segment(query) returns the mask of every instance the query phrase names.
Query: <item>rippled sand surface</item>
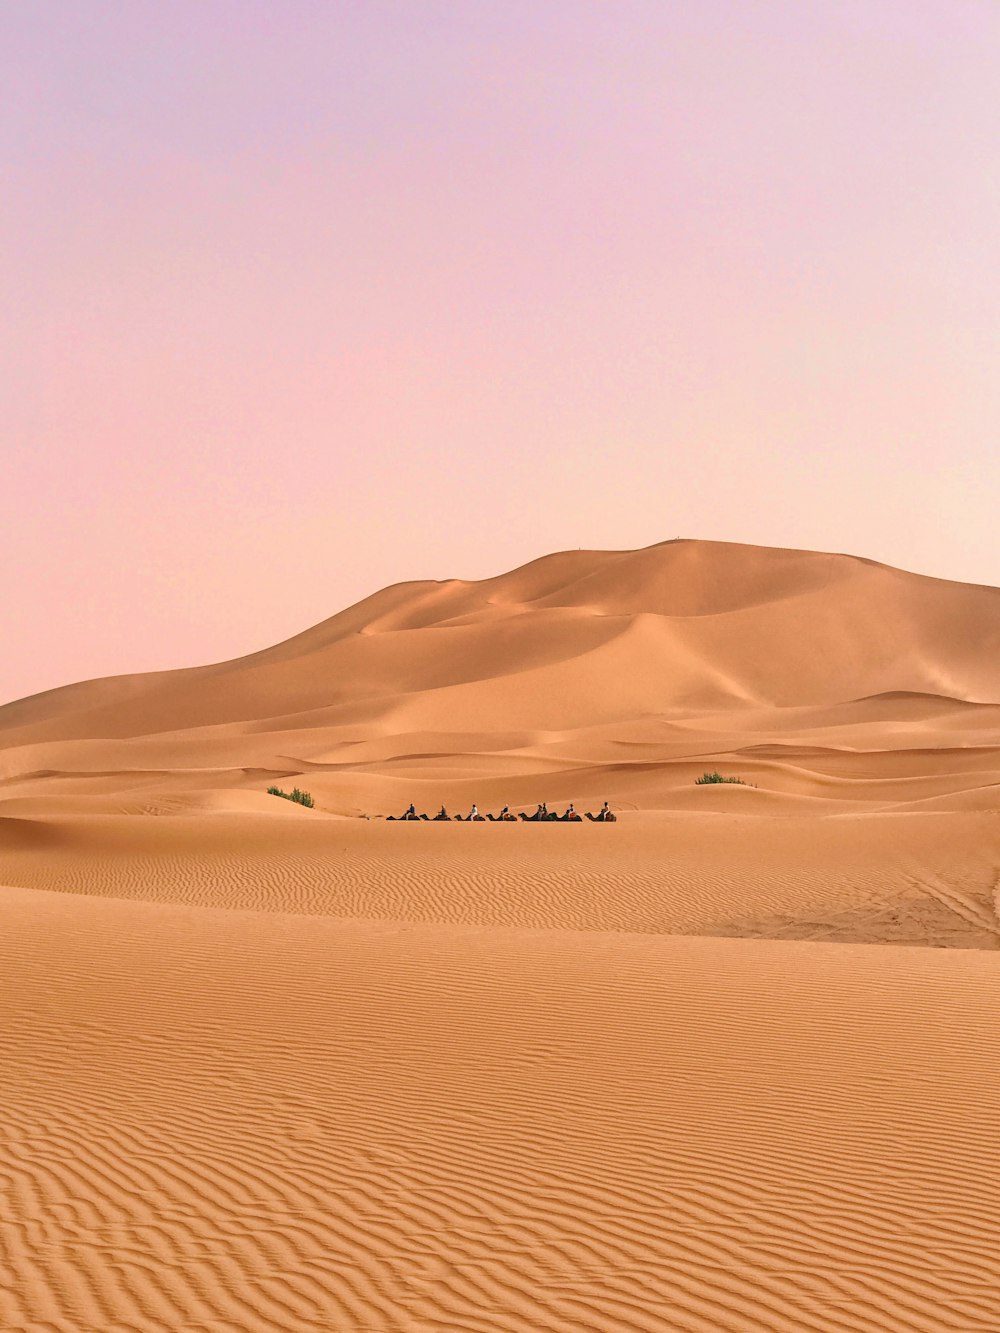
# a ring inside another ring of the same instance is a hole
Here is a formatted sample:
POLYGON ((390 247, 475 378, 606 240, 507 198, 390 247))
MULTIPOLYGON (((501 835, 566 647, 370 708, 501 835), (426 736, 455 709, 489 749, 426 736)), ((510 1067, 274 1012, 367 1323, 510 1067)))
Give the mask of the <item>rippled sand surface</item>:
POLYGON ((556 556, 486 584, 409 585, 387 591, 279 648, 222 666, 74 686, 0 709, 0 1325, 32 1333, 147 1333, 330 1330, 340 1333, 800 1333, 995 1333, 1000 1327, 1000 1088, 996 1077, 1000 856, 1000 595, 835 557, 677 543, 648 552, 556 556), (405 806, 597 805, 607 796, 621 816, 615 825, 397 825, 377 817, 405 806), (313 791, 313 811, 265 795, 272 782, 313 791), (694 776, 715 768, 757 785, 694 787, 694 776))

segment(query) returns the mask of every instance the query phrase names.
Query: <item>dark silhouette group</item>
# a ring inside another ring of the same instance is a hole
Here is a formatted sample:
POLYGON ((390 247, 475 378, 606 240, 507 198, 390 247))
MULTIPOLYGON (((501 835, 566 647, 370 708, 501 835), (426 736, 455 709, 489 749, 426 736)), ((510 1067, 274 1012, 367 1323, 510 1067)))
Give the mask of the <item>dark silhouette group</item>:
POLYGON ((616 822, 616 817, 610 808, 606 800, 597 815, 586 811, 582 817, 571 803, 563 814, 548 810, 547 803, 540 803, 532 814, 520 812, 515 816, 506 804, 497 816, 491 813, 480 814, 477 805, 473 805, 468 815, 450 815, 443 805, 437 815, 417 814, 413 803, 401 816, 389 815, 387 820, 406 822, 515 822, 519 820, 527 822, 582 822, 583 817, 592 822, 616 822))

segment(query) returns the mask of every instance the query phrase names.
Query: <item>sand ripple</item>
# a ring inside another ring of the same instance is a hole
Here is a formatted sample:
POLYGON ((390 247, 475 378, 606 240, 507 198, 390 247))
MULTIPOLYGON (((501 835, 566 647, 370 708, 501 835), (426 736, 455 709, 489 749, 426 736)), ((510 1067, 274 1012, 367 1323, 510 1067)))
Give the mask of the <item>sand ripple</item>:
POLYGON ((566 552, 488 581, 409 584, 388 589, 277 647, 213 667, 81 683, 0 708, 0 1053, 0 1329, 29 1333, 995 1333, 1000 1329, 1000 1089, 996 1075, 1000 885, 1000 590, 943 583, 846 557, 680 541, 638 552, 566 552), (423 808, 602 802, 623 813, 615 826, 401 825, 339 817, 423 808), (314 792, 312 811, 265 794, 273 782, 314 792), (694 785, 714 768, 751 784, 694 785))
POLYGON ((6 1105, 0 1145, 0 1325, 16 1330, 432 1330, 785 1330, 994 1330, 1000 1326, 1000 1201, 992 1054, 997 975, 987 953, 881 949, 878 969, 867 947, 336 922, 92 900, 13 889, 3 896, 4 1015, 0 1035, 6 1105))

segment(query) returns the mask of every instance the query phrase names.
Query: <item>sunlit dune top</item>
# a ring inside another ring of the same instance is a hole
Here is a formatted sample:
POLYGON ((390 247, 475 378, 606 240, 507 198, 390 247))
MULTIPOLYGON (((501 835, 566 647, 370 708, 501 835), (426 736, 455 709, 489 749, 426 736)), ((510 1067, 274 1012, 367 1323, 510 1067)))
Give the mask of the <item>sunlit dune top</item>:
POLYGON ((202 668, 105 679, 66 687, 0 708, 0 729, 9 745, 44 739, 144 735, 227 724, 350 725, 377 731, 579 730, 612 722, 739 707, 816 707, 903 692, 974 702, 1000 701, 1000 590, 926 578, 850 556, 678 539, 634 552, 558 552, 486 581, 405 582, 383 590, 284 643, 243 658, 202 668))

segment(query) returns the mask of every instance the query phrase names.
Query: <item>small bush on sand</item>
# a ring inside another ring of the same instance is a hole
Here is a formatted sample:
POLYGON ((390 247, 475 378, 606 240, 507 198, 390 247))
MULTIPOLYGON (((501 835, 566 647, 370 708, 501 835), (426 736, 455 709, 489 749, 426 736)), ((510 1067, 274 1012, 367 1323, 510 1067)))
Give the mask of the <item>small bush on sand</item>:
POLYGON ((734 776, 724 776, 717 772, 705 772, 703 775, 695 780, 695 785, 725 784, 748 785, 742 777, 734 776))
POLYGON ((309 808, 313 808, 314 804, 314 800, 310 793, 302 791, 296 787, 289 794, 276 786, 271 786, 267 790, 269 794, 289 800, 309 808))

